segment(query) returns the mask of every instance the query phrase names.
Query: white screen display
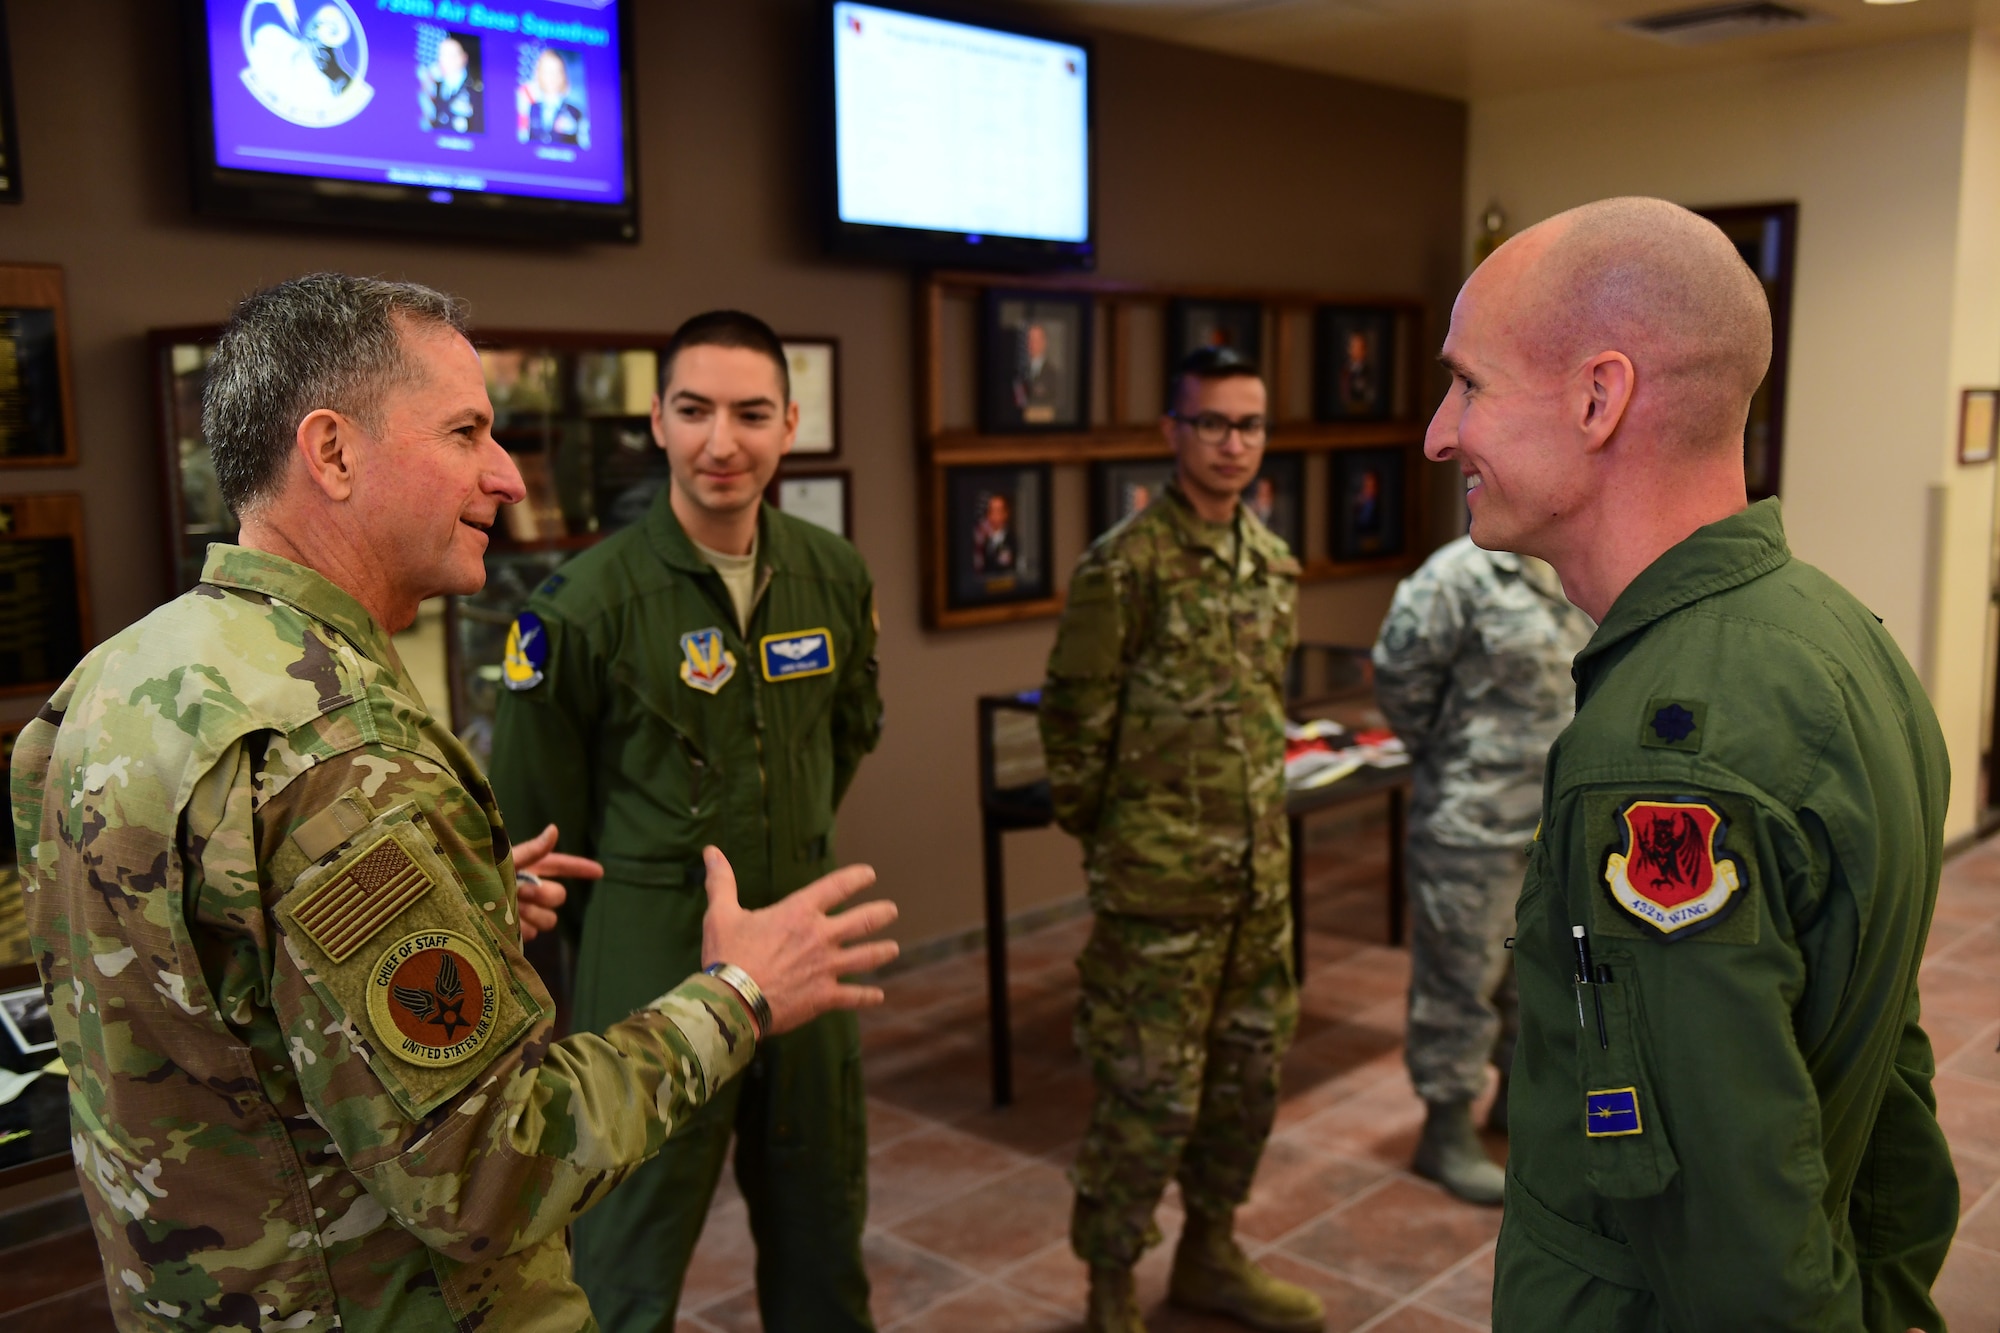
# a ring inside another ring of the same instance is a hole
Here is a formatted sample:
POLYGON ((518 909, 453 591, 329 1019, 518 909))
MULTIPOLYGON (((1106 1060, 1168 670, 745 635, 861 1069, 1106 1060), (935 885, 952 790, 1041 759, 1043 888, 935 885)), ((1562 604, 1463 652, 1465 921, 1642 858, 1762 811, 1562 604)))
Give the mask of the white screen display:
POLYGON ((839 216, 848 223, 1080 243, 1089 240, 1087 54, 1082 47, 855 3, 833 5, 836 142, 839 216))

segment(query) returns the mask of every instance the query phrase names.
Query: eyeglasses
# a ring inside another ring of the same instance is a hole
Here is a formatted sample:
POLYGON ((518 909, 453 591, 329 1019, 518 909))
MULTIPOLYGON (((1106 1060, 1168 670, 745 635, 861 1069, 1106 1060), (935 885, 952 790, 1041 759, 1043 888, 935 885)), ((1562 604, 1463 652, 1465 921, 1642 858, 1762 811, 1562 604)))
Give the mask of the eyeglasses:
POLYGON ((1169 413, 1171 419, 1191 429, 1198 441, 1208 445, 1222 444, 1232 431, 1238 433, 1246 446, 1262 445, 1266 437, 1269 424, 1264 416, 1249 416, 1238 419, 1232 419, 1220 413, 1208 412, 1185 414, 1176 411, 1169 413))

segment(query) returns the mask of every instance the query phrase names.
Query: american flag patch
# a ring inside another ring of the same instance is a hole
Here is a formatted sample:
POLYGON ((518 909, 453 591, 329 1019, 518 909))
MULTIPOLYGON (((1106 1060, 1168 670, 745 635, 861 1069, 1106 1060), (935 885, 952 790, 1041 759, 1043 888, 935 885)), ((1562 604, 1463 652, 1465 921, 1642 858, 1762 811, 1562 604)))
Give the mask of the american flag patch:
POLYGON ((392 835, 387 835, 313 891, 304 903, 293 908, 293 920, 333 963, 340 963, 433 887, 433 881, 392 835))

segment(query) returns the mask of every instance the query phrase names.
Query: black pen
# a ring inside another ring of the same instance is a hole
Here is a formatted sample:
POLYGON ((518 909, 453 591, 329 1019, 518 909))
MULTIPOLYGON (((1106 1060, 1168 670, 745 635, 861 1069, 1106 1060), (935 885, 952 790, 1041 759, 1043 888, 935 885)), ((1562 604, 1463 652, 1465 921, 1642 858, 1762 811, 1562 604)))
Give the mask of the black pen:
MULTIPOLYGON (((1608 1049, 1608 1031, 1603 1008, 1601 993, 1597 990, 1598 970, 1593 963, 1585 927, 1576 924, 1572 929, 1579 969, 1577 979, 1579 985, 1586 985, 1592 987, 1592 997, 1601 1049, 1608 1049)), ((1578 994, 1579 1024, 1583 1025, 1581 1006, 1581 990, 1578 994)))

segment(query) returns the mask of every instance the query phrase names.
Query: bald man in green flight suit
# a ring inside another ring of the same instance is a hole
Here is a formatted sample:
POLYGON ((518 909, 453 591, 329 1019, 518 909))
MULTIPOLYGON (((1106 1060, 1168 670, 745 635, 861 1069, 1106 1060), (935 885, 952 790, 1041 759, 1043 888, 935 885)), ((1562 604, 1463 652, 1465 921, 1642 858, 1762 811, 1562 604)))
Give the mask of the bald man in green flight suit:
POLYGON ((1958 1183, 1934 1110, 1932 1049, 1919 1021, 1918 973, 1938 887, 1948 776, 1943 737, 1919 682, 1879 620, 1831 579, 1790 555, 1776 499, 1748 504, 1742 463, 1745 417, 1771 357, 1770 313, 1759 283, 1717 227, 1664 200, 1614 198, 1561 214, 1508 241, 1474 273, 1457 299, 1442 356, 1453 384, 1428 431, 1426 454, 1463 472, 1475 544, 1545 558, 1598 629, 1575 661, 1578 714, 1552 748, 1515 931, 1521 1030, 1512 1070, 1505 1217, 1496 1255, 1495 1333, 1555 1330, 1848 1333, 1943 1329, 1929 1293, 1957 1226, 1958 1183))
MULTIPOLYGON (((643 520, 579 556, 541 586, 511 632, 493 751, 492 782, 509 820, 561 827, 564 848, 602 861, 605 878, 565 912, 581 936, 575 1006, 579 1026, 626 1013, 699 952, 703 844, 721 846, 735 869, 746 906, 777 901, 831 869, 834 810, 880 733, 872 580, 860 556, 844 539, 760 503, 798 424, 781 342, 760 319, 722 310, 688 320, 664 351, 652 425, 672 478, 643 520)), ((577 1276, 601 1325, 612 1333, 670 1333, 688 1263, 733 1138, 736 1170, 758 1247, 757 1286, 765 1329, 872 1331, 860 1244, 866 1209, 866 1128, 857 1025, 849 1019, 814 1022, 761 1048, 749 1071, 680 1130, 669 1151, 635 1172, 575 1233, 577 1276)))

